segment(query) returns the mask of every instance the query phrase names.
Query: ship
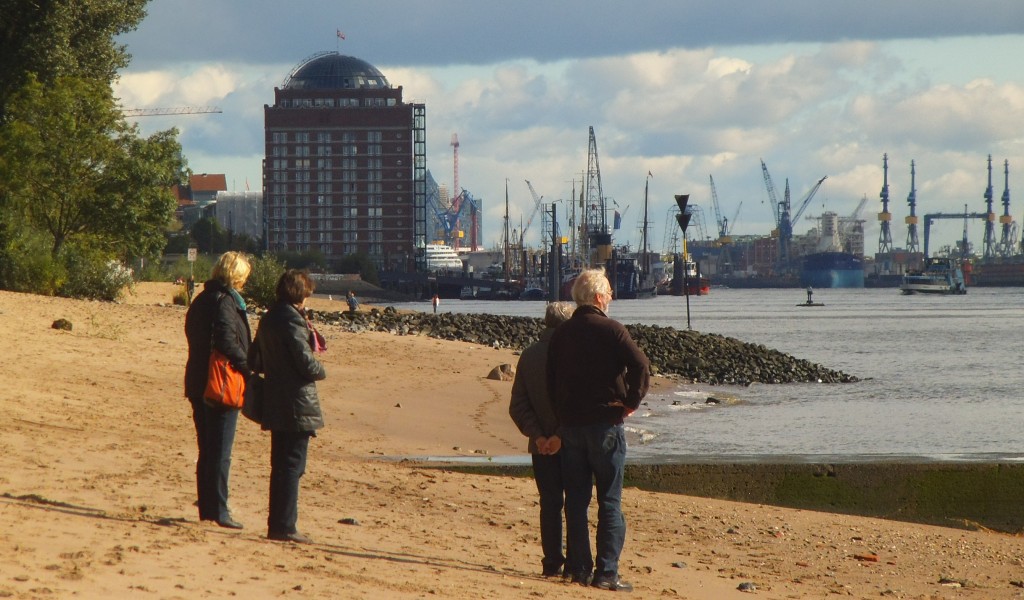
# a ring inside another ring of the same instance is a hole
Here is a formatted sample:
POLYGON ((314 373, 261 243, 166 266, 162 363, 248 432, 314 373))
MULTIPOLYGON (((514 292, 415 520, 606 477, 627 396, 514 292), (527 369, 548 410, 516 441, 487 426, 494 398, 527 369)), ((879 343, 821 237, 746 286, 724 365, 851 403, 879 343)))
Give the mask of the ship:
POLYGON ((903 294, 908 295, 919 293, 926 294, 965 294, 967 290, 963 272, 955 259, 947 257, 932 257, 927 260, 924 270, 910 272, 904 275, 900 288, 903 294))
POLYGON ((673 266, 673 276, 668 286, 671 295, 683 296, 681 295, 696 296, 707 295, 710 291, 710 279, 700 271, 698 263, 687 256, 686 258, 678 257, 673 266))
POLYGON ((463 268, 463 262, 456 251, 452 247, 445 244, 437 243, 432 244, 427 244, 425 248, 426 265, 429 272, 448 271, 461 271, 463 268))
POLYGON ((979 287, 1024 287, 1024 261, 1021 256, 1014 256, 999 261, 991 259, 975 262, 969 273, 967 271, 971 263, 964 263, 965 277, 971 285, 979 287))
POLYGON ((656 294, 656 286, 641 266, 639 259, 631 257, 624 258, 615 257, 607 262, 606 269, 614 290, 616 300, 653 298, 656 294))
POLYGON ((827 251, 805 255, 802 259, 802 265, 800 273, 800 283, 801 287, 824 288, 864 288, 864 271, 863 258, 847 252, 827 251))

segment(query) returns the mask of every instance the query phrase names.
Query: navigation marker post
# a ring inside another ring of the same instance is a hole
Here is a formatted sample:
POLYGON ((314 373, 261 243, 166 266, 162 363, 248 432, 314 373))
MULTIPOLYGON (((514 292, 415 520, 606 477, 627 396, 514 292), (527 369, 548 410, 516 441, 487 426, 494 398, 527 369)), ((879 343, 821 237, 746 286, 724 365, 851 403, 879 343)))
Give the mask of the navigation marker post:
POLYGON ((683 263, 683 286, 686 299, 687 327, 688 330, 692 329, 690 321, 690 315, 688 269, 686 262, 686 231, 693 214, 686 212, 689 194, 678 194, 673 196, 679 208, 679 212, 676 216, 677 221, 682 231, 684 253, 682 257, 683 263))

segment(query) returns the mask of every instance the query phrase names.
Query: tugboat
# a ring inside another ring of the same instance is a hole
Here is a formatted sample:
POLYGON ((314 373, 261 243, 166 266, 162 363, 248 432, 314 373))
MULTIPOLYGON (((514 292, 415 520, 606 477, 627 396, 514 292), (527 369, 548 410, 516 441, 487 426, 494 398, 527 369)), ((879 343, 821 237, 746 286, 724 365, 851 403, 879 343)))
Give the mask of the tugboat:
POLYGON ((959 264, 955 259, 947 257, 931 257, 926 260, 925 268, 921 271, 916 271, 905 274, 900 288, 903 294, 908 295, 917 293, 928 294, 966 294, 967 290, 963 273, 959 264))

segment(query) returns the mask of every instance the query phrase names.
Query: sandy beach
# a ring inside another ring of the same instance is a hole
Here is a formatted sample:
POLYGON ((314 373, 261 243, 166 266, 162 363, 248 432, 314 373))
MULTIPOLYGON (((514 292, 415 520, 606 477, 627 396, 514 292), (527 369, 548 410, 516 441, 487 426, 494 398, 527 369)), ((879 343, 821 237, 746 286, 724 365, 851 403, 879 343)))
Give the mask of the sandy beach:
MULTIPOLYGON (((422 466, 400 458, 437 455, 493 456, 525 453, 526 444, 507 416, 510 383, 485 379, 492 367, 518 360, 513 352, 461 343, 375 333, 352 334, 325 327, 327 379, 319 385, 327 427, 312 441, 299 503, 299 528, 316 542, 305 547, 265 540, 270 435, 240 418, 233 458, 230 505, 245 530, 231 531, 196 520, 194 468, 197 451, 189 404, 182 396, 185 308, 171 305, 172 284, 142 284, 119 305, 0 292, 0 344, 4 349, 0 401, 0 598, 529 598, 602 598, 610 593, 541 578, 535 489, 531 479, 468 474, 422 466), (73 322, 71 332, 50 328, 59 317, 73 322)), ((975 599, 1024 598, 1024 539, 1017 536, 655 493, 628 488, 623 492, 628 531, 620 574, 636 587, 633 597, 702 600, 760 597, 773 599, 850 598, 975 599)), ((342 303, 313 299, 314 309, 343 310, 342 303)))

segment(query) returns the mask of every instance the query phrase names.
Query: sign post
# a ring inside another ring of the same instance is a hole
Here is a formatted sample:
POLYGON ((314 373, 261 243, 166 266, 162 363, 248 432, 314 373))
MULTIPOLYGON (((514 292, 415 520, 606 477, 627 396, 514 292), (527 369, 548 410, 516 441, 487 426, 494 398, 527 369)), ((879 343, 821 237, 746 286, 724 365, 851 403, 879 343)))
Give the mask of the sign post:
POLYGON ((187 257, 190 267, 190 275, 187 284, 187 292, 188 304, 190 305, 194 292, 195 287, 194 276, 194 264, 197 259, 197 247, 188 247, 187 257))
POLYGON ((689 288, 686 243, 686 230, 692 217, 691 213, 687 212, 688 194, 677 195, 673 195, 679 208, 679 212, 676 216, 677 221, 682 231, 684 252, 682 257, 683 263, 683 283, 684 293, 686 300, 687 326, 688 330, 692 329, 690 321, 689 288))

